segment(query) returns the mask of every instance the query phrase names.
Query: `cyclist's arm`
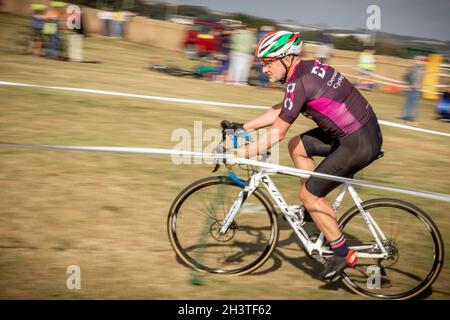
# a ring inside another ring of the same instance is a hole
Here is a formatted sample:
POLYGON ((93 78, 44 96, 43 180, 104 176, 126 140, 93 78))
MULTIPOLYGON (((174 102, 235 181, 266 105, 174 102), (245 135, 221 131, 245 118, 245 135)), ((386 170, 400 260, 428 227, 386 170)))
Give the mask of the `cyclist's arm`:
POLYGON ((280 118, 276 118, 272 126, 268 132, 258 138, 258 140, 250 144, 239 149, 238 154, 239 157, 250 158, 263 153, 272 147, 276 143, 283 140, 286 136, 288 130, 291 124, 285 121, 280 118))
POLYGON ((280 113, 282 105, 282 103, 280 103, 273 106, 268 110, 261 115, 255 118, 244 123, 244 130, 248 131, 249 130, 254 130, 269 126, 273 124, 278 117, 280 113))

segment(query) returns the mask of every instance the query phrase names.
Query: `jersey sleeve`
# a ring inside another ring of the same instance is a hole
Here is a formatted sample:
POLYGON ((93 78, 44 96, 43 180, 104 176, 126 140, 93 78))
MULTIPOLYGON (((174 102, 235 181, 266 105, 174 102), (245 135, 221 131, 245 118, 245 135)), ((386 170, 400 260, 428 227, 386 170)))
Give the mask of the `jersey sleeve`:
POLYGON ((300 79, 296 80, 298 81, 291 82, 287 85, 285 95, 282 104, 282 108, 280 113, 279 118, 288 123, 291 124, 295 121, 301 112, 307 100, 306 94, 300 79))

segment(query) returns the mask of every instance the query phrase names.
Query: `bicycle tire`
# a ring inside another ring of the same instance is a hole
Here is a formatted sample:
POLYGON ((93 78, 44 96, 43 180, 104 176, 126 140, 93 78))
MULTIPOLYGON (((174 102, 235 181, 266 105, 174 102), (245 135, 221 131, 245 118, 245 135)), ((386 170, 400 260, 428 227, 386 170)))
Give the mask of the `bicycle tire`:
MULTIPOLYGON (((364 288, 358 284, 350 273, 355 272, 348 269, 343 274, 343 282, 349 289, 356 293, 366 297, 378 299, 395 299, 404 300, 416 297, 431 287, 433 283, 437 278, 442 268, 444 259, 444 247, 442 237, 436 225, 428 215, 420 209, 412 204, 401 200, 385 198, 374 199, 363 202, 361 206, 372 214, 379 209, 382 208, 381 220, 388 218, 388 209, 394 212, 393 210, 408 214, 401 222, 402 231, 413 233, 416 238, 419 239, 419 228, 415 234, 414 230, 408 222, 410 218, 416 218, 411 221, 418 221, 417 228, 422 224, 423 232, 428 235, 432 243, 433 251, 430 255, 430 269, 424 268, 426 275, 420 278, 420 281, 408 290, 396 293, 384 293, 371 291, 366 287, 364 288)), ((344 234, 346 233, 346 227, 350 225, 351 221, 360 213, 357 207, 355 206, 342 215, 338 222, 341 229, 344 234)), ((402 258, 402 251, 398 248, 402 245, 390 239, 398 252, 395 254, 397 261, 393 260, 392 266, 396 266, 397 262, 402 258)), ((397 267, 397 271, 394 267, 388 270, 396 270, 392 273, 402 274, 412 279, 417 279, 419 277, 412 272, 405 272, 397 267)), ((412 255, 419 255, 421 242, 419 241, 419 245, 414 246, 412 255)), ((391 283, 396 281, 402 283, 394 278, 387 280, 391 283)), ((375 220, 378 224, 378 220, 374 217, 375 220)), ((404 245, 405 248, 411 245, 404 245)), ((395 228, 391 224, 391 229, 395 228)), ((406 240, 411 244, 411 240, 406 240)), ((399 241, 405 241, 404 238, 399 241)), ((420 270, 421 274, 424 271, 420 270)))
MULTIPOLYGON (((196 181, 180 192, 173 202, 169 212, 167 223, 167 229, 170 242, 177 256, 187 265, 195 270, 214 274, 233 275, 242 275, 250 273, 262 266, 268 260, 277 244, 279 233, 279 228, 275 209, 272 203, 261 190, 256 189, 250 197, 262 205, 269 221, 270 232, 270 236, 266 237, 267 242, 255 259, 245 265, 230 269, 222 267, 215 267, 209 266, 189 252, 185 245, 180 240, 177 228, 178 215, 183 211, 183 204, 194 195, 199 193, 212 186, 224 186, 243 189, 226 176, 215 176, 196 181)), ((199 249, 209 247, 206 245, 198 244, 199 249)), ((235 220, 238 221, 242 213, 238 212, 235 220)), ((209 248, 213 247, 212 242, 209 248)), ((212 238, 211 230, 210 237, 212 238)), ((247 252, 243 249, 242 252, 247 252)), ((212 224, 210 230, 212 229, 212 224)))

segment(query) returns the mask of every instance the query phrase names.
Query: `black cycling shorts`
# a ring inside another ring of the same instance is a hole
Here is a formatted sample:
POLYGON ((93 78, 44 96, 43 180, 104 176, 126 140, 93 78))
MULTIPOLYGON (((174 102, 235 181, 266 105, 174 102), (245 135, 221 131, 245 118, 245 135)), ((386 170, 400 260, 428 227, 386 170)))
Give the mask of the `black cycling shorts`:
MULTIPOLYGON (((316 156, 327 157, 316 167, 315 172, 350 178, 359 171, 367 166, 377 159, 380 154, 382 143, 382 134, 377 119, 373 118, 365 125, 355 132, 341 139, 332 139, 325 133, 318 128, 313 129, 304 133, 300 136, 308 157, 316 156)), ((339 185, 339 182, 323 179, 311 176, 306 182, 306 189, 313 194, 319 197, 324 197, 339 185)))

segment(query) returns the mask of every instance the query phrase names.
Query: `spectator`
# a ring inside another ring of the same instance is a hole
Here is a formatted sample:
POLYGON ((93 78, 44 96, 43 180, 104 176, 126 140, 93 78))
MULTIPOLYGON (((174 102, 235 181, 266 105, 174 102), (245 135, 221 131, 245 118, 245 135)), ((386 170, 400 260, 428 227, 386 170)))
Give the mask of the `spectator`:
POLYGON ((318 60, 323 63, 327 63, 332 54, 333 46, 329 39, 329 38, 325 33, 321 33, 320 37, 319 38, 320 43, 317 47, 316 54, 317 61, 318 60))
POLYGON ((407 91, 408 89, 407 97, 404 109, 404 114, 401 119, 405 122, 409 124, 413 124, 416 122, 417 114, 417 105, 420 98, 420 91, 422 87, 423 78, 424 72, 424 66, 426 63, 427 58, 424 56, 416 56, 414 66, 409 69, 405 75, 405 81, 408 86, 407 91))
POLYGON ((446 91, 442 92, 442 96, 438 103, 437 107, 438 119, 444 121, 450 121, 450 87, 447 86, 446 91))
POLYGON ((237 29, 234 32, 231 37, 230 67, 229 71, 229 75, 228 82, 238 85, 247 85, 250 70, 253 60, 253 55, 254 49, 256 45, 256 39, 255 34, 242 25, 237 29))
POLYGON ((98 14, 98 18, 102 21, 103 27, 103 35, 106 36, 111 36, 111 24, 113 13, 108 11, 100 11, 98 14))
POLYGON ((42 31, 47 40, 46 45, 45 55, 52 59, 61 59, 62 55, 63 47, 63 42, 62 35, 60 29, 60 25, 64 24, 63 17, 63 9, 66 5, 64 2, 52 1, 44 16, 44 20, 45 20, 42 31))
POLYGON ((47 6, 43 4, 32 4, 31 6, 32 10, 31 21, 32 34, 28 49, 28 53, 39 56, 42 54, 42 50, 44 38, 42 33, 44 24, 44 14, 47 6))
POLYGON ((231 30, 227 29, 225 29, 222 31, 220 44, 218 48, 218 53, 217 57, 220 62, 220 68, 216 78, 216 80, 222 82, 226 79, 227 79, 228 75, 230 56, 230 46, 231 30))
POLYGON ((112 13, 111 28, 111 36, 121 38, 123 37, 123 33, 125 20, 126 19, 125 12, 121 11, 117 11, 112 13))
POLYGON ((374 72, 376 67, 374 54, 374 50, 370 48, 367 48, 359 54, 358 63, 358 67, 363 71, 367 71, 366 74, 369 73, 374 72))
POLYGON ((127 32, 127 28, 128 24, 133 17, 137 15, 136 14, 132 12, 128 11, 125 11, 124 14, 124 18, 122 26, 122 38, 124 38, 126 36, 127 32))
MULTIPOLYGON (((358 63, 358 67, 362 76, 365 77, 371 77, 372 73, 374 73, 376 68, 375 54, 375 50, 372 48, 367 48, 359 54, 358 63)), ((371 89, 374 87, 374 82, 370 79, 363 79, 360 81, 358 81, 358 87, 362 88, 371 89)))

